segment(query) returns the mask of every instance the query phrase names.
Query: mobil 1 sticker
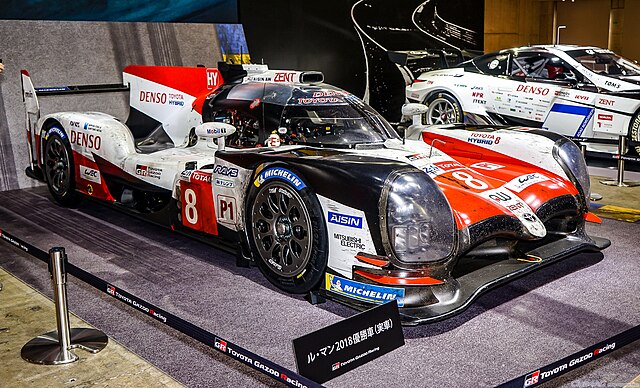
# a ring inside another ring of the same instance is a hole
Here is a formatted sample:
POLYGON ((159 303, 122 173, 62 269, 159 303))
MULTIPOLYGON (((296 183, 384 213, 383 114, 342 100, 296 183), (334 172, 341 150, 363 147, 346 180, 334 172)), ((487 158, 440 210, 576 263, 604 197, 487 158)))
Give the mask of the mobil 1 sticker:
POLYGON ((404 345, 404 338, 401 326, 397 303, 393 301, 376 307, 294 340, 293 345, 297 367, 300 374, 317 382, 323 383, 334 378, 404 345))

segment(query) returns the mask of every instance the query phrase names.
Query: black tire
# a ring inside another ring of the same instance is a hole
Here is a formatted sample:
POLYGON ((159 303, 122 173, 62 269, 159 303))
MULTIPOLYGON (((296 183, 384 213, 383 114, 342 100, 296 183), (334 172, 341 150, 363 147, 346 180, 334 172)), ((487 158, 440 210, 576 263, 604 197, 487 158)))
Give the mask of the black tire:
POLYGON ((246 217, 247 232, 250 246, 256 258, 256 264, 267 279, 278 288, 289 293, 305 293, 315 288, 322 280, 327 267, 328 253, 327 231, 321 207, 315 195, 309 187, 298 190, 287 181, 276 178, 265 181, 258 187, 252 183, 248 198, 246 217))
MULTIPOLYGON (((640 142, 640 112, 637 112, 633 117, 630 124, 629 134, 629 138, 631 141, 640 142)), ((634 146, 630 148, 635 151, 636 155, 640 155, 640 146, 634 146)))
POLYGON ((427 112, 423 115, 422 120, 423 124, 429 125, 440 124, 445 124, 460 123, 464 122, 464 114, 461 105, 455 97, 446 92, 438 92, 429 96, 424 102, 428 107, 427 112))
POLYGON ((75 168, 72 151, 69 143, 66 137, 62 138, 58 133, 64 133, 60 127, 53 126, 49 128, 49 135, 45 141, 43 157, 44 162, 43 171, 49 190, 55 201, 62 205, 67 207, 76 205, 78 201, 75 182, 75 168), (50 132, 53 128, 57 129, 57 133, 50 132))

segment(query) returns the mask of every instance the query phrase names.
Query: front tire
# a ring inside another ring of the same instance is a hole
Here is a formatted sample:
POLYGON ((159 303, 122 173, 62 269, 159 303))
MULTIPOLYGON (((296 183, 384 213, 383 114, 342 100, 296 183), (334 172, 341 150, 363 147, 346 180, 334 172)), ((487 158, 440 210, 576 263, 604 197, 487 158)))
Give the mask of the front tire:
POLYGON ((249 196, 247 219, 249 241, 252 251, 257 255, 256 262, 261 271, 270 282, 282 290, 291 293, 305 293, 316 287, 321 281, 326 269, 328 258, 327 232, 320 204, 315 196, 308 187, 298 190, 286 181, 272 179, 257 187, 252 185, 249 196))
MULTIPOLYGON (((75 169, 72 151, 69 142, 56 133, 51 133, 47 139, 44 146, 44 175, 50 192, 55 201, 64 206, 72 206, 76 204, 78 197, 75 188, 75 169)), ((59 133, 63 133, 59 127, 59 133)))
POLYGON ((454 96, 446 92, 439 92, 432 95, 424 101, 428 108, 427 112, 423 116, 423 124, 428 125, 462 123, 464 120, 464 116, 462 108, 460 104, 454 96))

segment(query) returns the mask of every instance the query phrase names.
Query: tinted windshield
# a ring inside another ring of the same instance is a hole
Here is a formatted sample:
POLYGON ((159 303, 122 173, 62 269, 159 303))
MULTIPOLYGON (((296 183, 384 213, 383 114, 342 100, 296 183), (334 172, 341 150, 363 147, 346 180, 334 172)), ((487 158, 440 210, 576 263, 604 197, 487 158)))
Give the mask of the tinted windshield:
POLYGON ((297 90, 293 95, 289 103, 284 109, 280 126, 279 135, 288 143, 340 146, 352 146, 356 144, 383 142, 390 138, 397 138, 397 134, 383 117, 356 97, 341 91, 327 91, 297 90))
POLYGON ((623 58, 608 50, 596 49, 584 49, 569 51, 566 53, 579 62, 584 66, 594 72, 602 75, 618 77, 623 76, 636 76, 640 75, 640 67, 630 61, 623 58))

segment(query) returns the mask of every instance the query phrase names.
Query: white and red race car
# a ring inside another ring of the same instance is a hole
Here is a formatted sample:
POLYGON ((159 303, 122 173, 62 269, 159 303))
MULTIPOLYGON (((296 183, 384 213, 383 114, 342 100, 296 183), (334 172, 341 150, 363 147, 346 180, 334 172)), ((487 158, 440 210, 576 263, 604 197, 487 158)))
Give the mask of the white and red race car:
MULTIPOLYGON (((628 136, 631 140, 640 141, 640 67, 608 50, 598 48, 566 45, 545 45, 514 48, 483 55, 462 63, 453 68, 433 71, 421 74, 406 90, 408 101, 423 103, 430 106, 423 119, 424 124, 462 123, 467 115, 467 121, 516 125, 542 128, 571 137, 617 139, 619 135, 628 136)), ((611 150, 609 146, 594 146, 594 149, 611 150)))
POLYGON ((483 128, 445 129, 433 141, 420 125, 409 128, 415 135, 404 141, 376 111, 349 93, 322 82, 322 73, 268 70, 265 66, 224 66, 218 69, 132 66, 125 68, 122 84, 111 89, 130 88, 130 115, 125 123, 103 112, 61 112, 40 116, 37 95, 98 91, 99 86, 34 89, 28 72, 22 73, 31 163, 26 174, 46 182, 55 201, 69 206, 82 194, 193 237, 237 252, 242 263, 254 262, 269 281, 286 292, 299 293, 318 290, 329 297, 359 309, 396 299, 404 322, 415 324, 445 318, 466 309, 482 292, 548 264, 587 251, 604 249, 610 242, 587 235, 589 180, 580 151, 572 142, 556 134, 483 128))

